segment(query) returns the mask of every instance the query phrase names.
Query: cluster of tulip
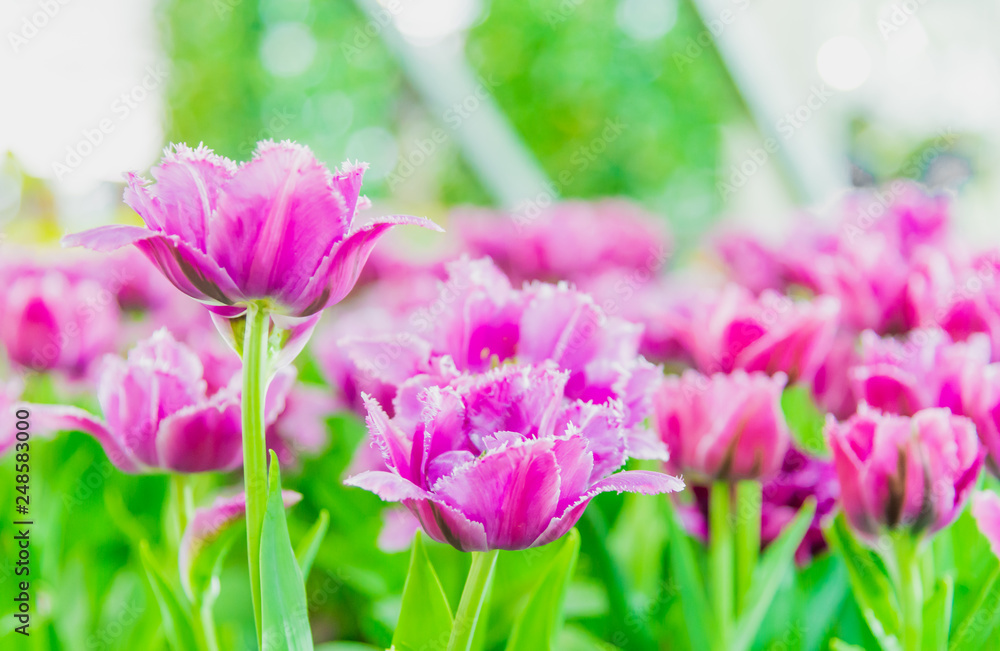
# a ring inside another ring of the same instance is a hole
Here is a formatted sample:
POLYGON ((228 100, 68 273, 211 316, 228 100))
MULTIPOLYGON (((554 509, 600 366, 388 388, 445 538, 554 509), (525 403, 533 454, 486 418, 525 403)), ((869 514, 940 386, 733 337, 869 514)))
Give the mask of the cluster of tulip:
POLYGON ((561 591, 572 575, 588 504, 603 492, 672 496, 655 499, 670 531, 669 576, 679 586, 687 640, 694 649, 750 649, 765 625, 773 599, 793 570, 831 553, 841 556, 870 636, 885 649, 934 649, 986 643, 999 619, 1000 559, 960 601, 938 547, 969 502, 981 536, 1000 554, 1000 496, 991 491, 1000 475, 1000 256, 970 249, 954 233, 946 200, 899 182, 883 193, 850 196, 829 228, 811 221, 777 246, 733 232, 714 240, 715 267, 666 270, 673 244, 663 224, 625 201, 565 202, 532 219, 488 211, 456 211, 434 256, 413 257, 373 247, 396 224, 441 230, 426 219, 389 216, 360 227, 362 164, 329 172, 304 146, 267 142, 240 166, 202 147, 169 149, 150 181, 130 174, 124 197, 146 226, 108 226, 64 238, 64 245, 92 249, 57 261, 39 253, 0 263, 0 338, 16 378, 0 385, 0 454, 14 446, 13 412, 30 407, 35 434, 80 431, 93 436, 122 473, 171 475, 176 526, 176 562, 142 555, 172 642, 179 649, 218 649, 212 610, 220 589, 217 569, 238 523, 245 520, 252 604, 260 648, 314 648, 304 583, 328 527, 326 515, 293 547, 284 514, 301 496, 281 487, 280 471, 324 450, 328 414, 351 411, 366 420, 369 439, 358 448, 344 482, 395 503, 380 543, 387 549, 413 549, 394 642, 397 649, 481 649, 481 616, 500 552, 553 545, 549 568, 508 635, 508 649, 548 649, 559 633, 561 591), (460 602, 451 608, 418 532, 470 555, 471 565, 460 602), (196 510, 188 482, 196 473, 220 473, 243 468, 243 489, 196 510), (315 360, 328 386, 303 384, 293 363, 304 350, 315 360))

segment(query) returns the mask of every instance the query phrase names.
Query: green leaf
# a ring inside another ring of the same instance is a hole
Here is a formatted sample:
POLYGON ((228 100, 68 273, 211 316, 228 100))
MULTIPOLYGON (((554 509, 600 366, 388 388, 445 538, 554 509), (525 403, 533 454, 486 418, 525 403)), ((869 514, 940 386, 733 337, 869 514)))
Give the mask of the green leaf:
POLYGON ((1000 616, 1000 568, 997 568, 983 586, 972 609, 959 627, 951 643, 950 649, 957 651, 968 649, 979 649, 986 645, 995 634, 1000 616))
POLYGON ((712 647, 708 631, 712 629, 714 617, 707 602, 704 583, 700 576, 696 559, 692 549, 690 539, 677 521, 676 513, 670 517, 671 526, 670 539, 670 562, 672 574, 681 595, 681 602, 691 646, 694 651, 710 651, 712 647))
POLYGON ((865 651, 864 647, 859 646, 845 642, 839 639, 833 639, 830 643, 830 647, 831 651, 865 651))
POLYGON ((271 461, 270 465, 268 498, 261 535, 261 556, 260 561, 263 645, 264 651, 293 650, 313 650, 313 645, 308 616, 308 610, 303 577, 290 541, 282 496, 279 464, 275 453, 270 451, 271 461))
POLYGON ((580 547, 580 534, 574 527, 561 541, 561 547, 549 566, 537 588, 530 597, 523 611, 515 622, 506 651, 541 651, 551 649, 562 626, 562 616, 563 604, 568 586, 575 569, 580 547))
POLYGON ((769 545, 754 573, 753 579, 745 600, 746 608, 737 621, 734 638, 730 647, 731 651, 743 651, 750 648, 779 587, 794 564, 794 556, 812 521, 815 511, 815 501, 810 499, 803 504, 795 518, 785 529, 779 537, 769 545))
POLYGON ((315 649, 315 651, 384 651, 383 648, 357 642, 332 642, 319 645, 315 649))
POLYGON ((143 540, 140 544, 140 554, 141 560, 160 610, 165 634, 172 647, 179 651, 186 651, 202 648, 197 640, 192 623, 188 614, 190 610, 183 602, 181 598, 165 579, 152 555, 147 541, 143 540))
POLYGON ((946 651, 948 647, 948 640, 952 614, 953 588, 953 580, 947 576, 937 582, 933 596, 923 606, 923 631, 922 650, 927 651, 946 651))
POLYGON ((894 645, 890 638, 897 634, 900 626, 897 609, 889 578, 875 554, 858 543, 851 534, 843 514, 838 514, 833 523, 826 528, 825 537, 831 548, 843 558, 848 570, 848 575, 854 597, 871 631, 883 646, 888 648, 894 645))
POLYGON ((452 626, 453 618, 446 596, 436 573, 428 557, 422 539, 422 533, 418 531, 413 543, 408 574, 405 582, 399 619, 391 644, 399 651, 417 651, 424 648, 430 641, 441 641, 443 646, 447 644, 452 626))
POLYGON ((817 408, 808 386, 797 384, 784 389, 781 399, 781 406, 787 422, 794 437, 799 446, 813 453, 824 453, 828 451, 823 433, 825 425, 825 414, 817 408))
POLYGON ((319 517, 314 525, 300 542, 296 550, 296 558, 304 579, 308 578, 311 567, 329 527, 329 512, 325 509, 320 512, 319 517))

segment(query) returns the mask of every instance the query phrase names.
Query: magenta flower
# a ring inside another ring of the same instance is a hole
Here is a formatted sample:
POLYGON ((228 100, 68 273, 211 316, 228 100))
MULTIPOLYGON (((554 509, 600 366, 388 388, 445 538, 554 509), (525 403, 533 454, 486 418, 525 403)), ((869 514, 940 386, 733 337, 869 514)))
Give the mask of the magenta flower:
POLYGON ((567 376, 548 366, 527 367, 507 365, 481 375, 463 375, 445 387, 431 386, 421 393, 414 407, 419 416, 400 413, 390 420, 379 405, 369 400, 368 428, 383 455, 388 471, 366 471, 349 479, 345 483, 372 491, 385 500, 401 502, 417 517, 428 536, 464 551, 513 550, 543 545, 562 536, 575 524, 594 495, 610 491, 650 494, 674 492, 683 488, 681 480, 662 473, 646 471, 615 472, 627 459, 621 406, 567 401, 564 392, 567 376))
POLYGON ((650 398, 661 371, 637 355, 642 327, 605 314, 591 297, 562 285, 531 283, 521 290, 513 289, 507 277, 487 259, 475 260, 461 259, 448 265, 449 277, 440 283, 437 298, 401 319, 402 331, 345 337, 336 342, 337 351, 330 355, 320 343, 323 365, 348 395, 364 391, 376 397, 386 413, 398 414, 398 403, 415 400, 417 394, 428 386, 448 384, 462 372, 483 372, 495 365, 512 362, 533 364, 551 361, 570 373, 565 389, 567 398, 603 403, 617 399, 624 408, 631 457, 664 459, 667 451, 642 423, 651 410, 650 398))
POLYGON ((594 202, 570 201, 557 204, 534 215, 506 214, 483 210, 458 212, 453 219, 460 240, 472 256, 489 256, 516 283, 533 280, 582 282, 608 271, 625 273, 637 271, 652 274, 664 267, 673 250, 673 241, 663 218, 652 215, 635 205, 621 199, 606 199, 594 202))
POLYGON ((790 433, 780 406, 781 394, 786 382, 784 374, 747 373, 739 370, 729 375, 719 373, 708 377, 694 371, 687 371, 681 377, 673 376, 665 378, 654 398, 654 421, 660 436, 671 454, 666 467, 672 472, 691 476, 699 483, 709 483, 716 480, 731 481, 766 478, 778 472, 790 443, 790 433))
POLYGON ((986 491, 979 491, 972 496, 972 513, 980 531, 986 538, 994 555, 1000 558, 1000 496, 995 493, 986 491))
POLYGON ((820 297, 811 301, 795 301, 768 290, 756 298, 747 290, 731 283, 719 291, 696 296, 690 305, 677 305, 669 318, 676 332, 675 336, 693 367, 705 373, 727 373, 737 369, 773 373, 784 372, 792 382, 809 382, 825 358, 833 343, 837 329, 839 307, 836 299, 820 297))
POLYGON ((977 383, 990 359, 990 344, 984 335, 976 335, 966 343, 953 343, 948 335, 941 330, 913 330, 905 341, 879 337, 870 330, 862 334, 860 360, 850 373, 856 397, 873 408, 888 413, 912 415, 923 409, 938 407, 949 408, 955 415, 965 415, 963 404, 963 388, 977 383))
MULTIPOLYGON (((31 404, 34 432, 44 436, 60 431, 79 430, 94 436, 117 467, 126 473, 191 472, 222 471, 238 468, 242 464, 240 392, 240 374, 232 375, 227 386, 212 391, 206 379, 210 377, 198 355, 187 346, 179 343, 164 329, 133 347, 126 359, 107 355, 99 373, 97 395, 105 419, 99 418, 78 407, 31 404)), ((269 446, 281 452, 290 462, 295 452, 315 451, 325 443, 325 428, 319 417, 326 413, 327 401, 299 404, 311 398, 297 395, 303 388, 293 387, 296 373, 292 367, 278 370, 267 395, 265 414, 269 446)))
POLYGON ((964 414, 973 420, 981 443, 987 454, 987 469, 996 476, 1000 478, 1000 363, 994 363, 985 367, 981 374, 966 376, 962 391, 964 414))
POLYGON ((946 409, 924 409, 911 417, 887 415, 863 408, 857 415, 842 423, 828 417, 826 433, 830 443, 841 488, 842 506, 849 523, 860 536, 871 542, 885 531, 907 530, 915 535, 932 534, 950 524, 961 511, 976 483, 983 461, 974 425, 969 419, 954 415, 946 409))
POLYGON ((113 293, 101 282, 101 278, 76 265, 53 266, 34 261, 3 265, 0 269, 0 282, 5 290, 0 294, 0 339, 11 361, 19 367, 37 372, 60 371, 75 380, 85 376, 94 362, 115 349, 121 326, 121 314, 113 293))
POLYGON ((856 412, 858 404, 851 380, 850 369, 858 364, 858 352, 856 348, 857 335, 843 329, 837 334, 829 351, 813 377, 811 385, 813 397, 817 405, 821 410, 831 413, 839 419, 846 419, 856 412))
POLYGON ((377 240, 395 224, 411 224, 437 229, 433 222, 413 217, 388 217, 360 227, 355 223, 356 211, 368 205, 359 192, 365 165, 348 165, 333 174, 317 161, 307 147, 289 142, 260 142, 252 160, 239 166, 204 147, 193 149, 181 144, 167 151, 160 165, 152 170, 155 185, 130 173, 124 199, 144 220, 146 227, 112 225, 69 236, 63 243, 108 252, 132 243, 179 289, 223 317, 241 316, 249 302, 261 301, 277 316, 296 319, 308 318, 343 299, 351 289, 377 240))

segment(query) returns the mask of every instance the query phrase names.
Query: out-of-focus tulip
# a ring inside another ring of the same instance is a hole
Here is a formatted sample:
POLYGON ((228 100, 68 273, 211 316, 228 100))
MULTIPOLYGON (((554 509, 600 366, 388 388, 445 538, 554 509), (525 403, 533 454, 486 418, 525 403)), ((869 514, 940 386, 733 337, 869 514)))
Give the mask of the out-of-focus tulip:
POLYGON ((851 384, 850 369, 858 363, 858 353, 856 349, 857 337, 854 333, 842 329, 837 335, 826 357, 815 373, 812 382, 812 391, 815 402, 822 410, 831 413, 839 419, 846 419, 857 410, 857 399, 851 384))
POLYGON ((987 453, 987 469, 996 476, 1000 478, 1000 363, 994 363, 985 367, 981 374, 966 376, 962 396, 964 413, 974 421, 980 441, 987 453))
POLYGON ((527 548, 546 544, 564 535, 579 519, 592 498, 602 492, 668 493, 684 488, 680 479, 658 472, 634 471, 614 473, 627 459, 621 406, 614 403, 603 405, 565 401, 566 374, 549 367, 505 366, 481 375, 463 375, 445 387, 429 387, 418 397, 418 417, 388 419, 377 403, 369 402, 368 427, 386 462, 389 471, 367 471, 349 478, 346 483, 368 489, 388 501, 401 501, 414 513, 429 536, 464 551, 527 548))
POLYGON ((705 376, 695 371, 687 371, 680 377, 666 377, 654 397, 655 423, 660 436, 671 453, 667 466, 670 471, 685 475, 700 483, 709 483, 716 480, 764 479, 778 472, 790 444, 790 433, 780 406, 780 397, 786 381, 784 374, 747 373, 742 371, 705 376))
POLYGON ((728 372, 738 369, 771 373, 783 372, 794 382, 809 382, 829 352, 837 330, 839 307, 836 299, 820 297, 811 301, 794 301, 769 290, 756 298, 745 288, 731 284, 720 291, 707 293, 694 297, 692 305, 678 305, 672 318, 677 339, 693 366, 704 373, 728 372))
POLYGON ((204 147, 193 149, 181 144, 167 150, 161 163, 152 170, 155 185, 131 173, 124 199, 143 219, 147 227, 110 225, 67 237, 64 243, 106 252, 134 244, 180 291, 202 302, 223 318, 240 316, 250 301, 263 301, 274 315, 296 319, 310 317, 343 299, 351 289, 377 240, 394 225, 409 224, 438 228, 423 218, 389 216, 359 228, 354 222, 356 210, 367 206, 367 200, 359 195, 365 165, 347 165, 332 175, 306 147, 289 142, 260 142, 252 160, 239 166, 204 147))
POLYGON ((993 492, 981 491, 972 496, 972 513, 980 531, 987 539, 994 555, 1000 558, 1000 496, 993 492))
POLYGON ((516 284, 533 280, 584 283, 588 279, 610 270, 626 272, 638 270, 653 272, 664 266, 674 247, 665 221, 624 200, 607 199, 593 202, 571 201, 559 203, 532 216, 465 210, 454 214, 453 222, 465 249, 475 256, 489 256, 516 284))
POLYGON ((23 387, 19 380, 15 379, 4 382, 0 380, 0 458, 16 446, 17 424, 17 412, 20 408, 19 401, 23 387))
POLYGON ((850 373, 855 395, 871 407, 884 412, 910 416, 923 409, 938 407, 947 408, 957 415, 965 415, 963 404, 963 387, 978 383, 990 358, 990 344, 985 335, 975 335, 966 343, 953 343, 948 335, 940 330, 915 330, 903 341, 880 337, 870 330, 862 334, 860 360, 850 373))
POLYGON ((851 526, 863 538, 872 542, 884 531, 904 530, 916 535, 929 535, 947 526, 958 516, 974 487, 983 462, 974 424, 969 419, 954 415, 944 408, 921 410, 911 417, 886 415, 863 407, 860 412, 846 422, 838 422, 829 416, 826 429, 841 487, 842 507, 851 526))
POLYGON ((73 379, 79 379, 86 375, 93 362, 115 349, 121 326, 121 313, 113 291, 101 283, 101 278, 71 266, 51 266, 38 262, 25 261, 0 267, 0 283, 3 287, 0 297, 0 339, 11 361, 19 367, 37 372, 58 371, 73 379))

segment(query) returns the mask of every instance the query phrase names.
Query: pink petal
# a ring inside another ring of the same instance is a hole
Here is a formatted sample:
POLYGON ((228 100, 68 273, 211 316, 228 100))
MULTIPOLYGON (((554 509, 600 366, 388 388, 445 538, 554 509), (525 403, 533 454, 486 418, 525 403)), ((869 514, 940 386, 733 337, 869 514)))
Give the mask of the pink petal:
POLYGON ((115 466, 124 472, 133 474, 144 472, 145 468, 125 449, 120 445, 117 439, 108 429, 106 424, 86 411, 75 407, 54 405, 32 405, 32 423, 35 433, 53 434, 62 431, 80 431, 91 435, 100 443, 108 457, 115 466))
POLYGON ((209 403, 182 409, 162 420, 156 441, 159 467, 185 473, 232 470, 242 464, 242 434, 240 401, 238 395, 225 396, 220 393, 209 403))
POLYGON ((981 532, 987 539, 993 554, 1000 558, 1000 496, 993 492, 981 491, 972 496, 972 513, 981 532))

